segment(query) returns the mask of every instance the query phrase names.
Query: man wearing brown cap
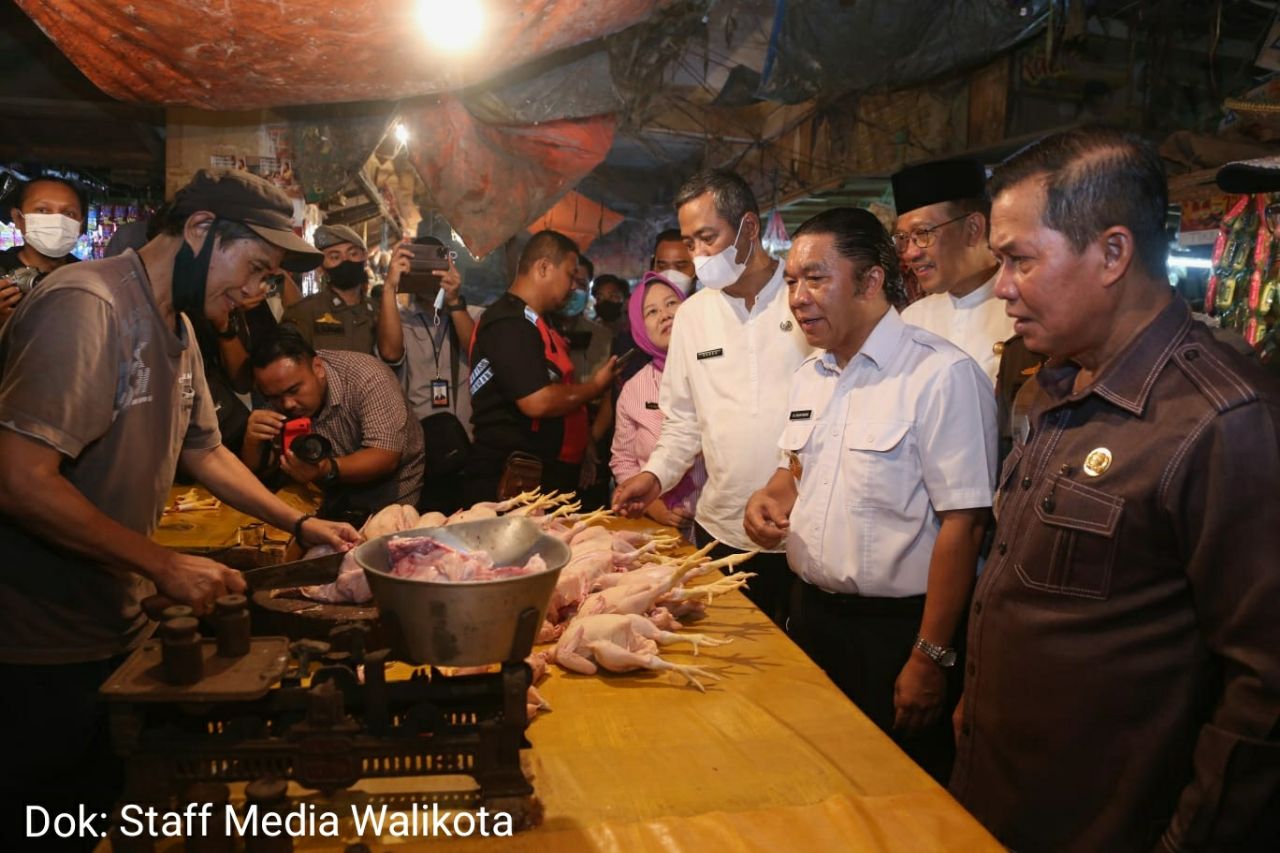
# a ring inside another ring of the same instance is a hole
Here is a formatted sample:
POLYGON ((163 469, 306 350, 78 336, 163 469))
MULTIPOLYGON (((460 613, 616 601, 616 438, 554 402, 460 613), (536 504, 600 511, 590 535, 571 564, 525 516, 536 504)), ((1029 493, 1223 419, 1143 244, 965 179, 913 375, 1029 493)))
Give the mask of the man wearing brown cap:
POLYGON ((139 604, 155 591, 207 613, 217 597, 245 589, 239 574, 211 559, 169 551, 151 541, 179 463, 219 498, 244 512, 294 533, 303 544, 343 547, 360 539, 354 528, 313 519, 291 508, 265 489, 222 443, 188 315, 201 314, 218 326, 232 309, 261 292, 264 278, 279 268, 306 271, 320 262, 318 254, 291 231, 292 203, 277 189, 250 174, 200 171, 176 196, 159 234, 136 253, 60 267, 24 300, 0 334, 0 612, 0 678, 7 698, 0 705, 0 730, 19 734, 6 751, 6 771, 0 781, 0 837, 23 832, 25 804, 75 813, 78 805, 94 812, 108 811, 120 779, 108 742, 105 717, 94 702, 98 686, 152 630, 139 604))
POLYGON ((322 225, 316 229, 313 239, 317 248, 323 253, 322 270, 325 279, 320 290, 288 308, 283 315, 283 322, 294 324, 309 344, 316 349, 343 350, 372 354, 376 340, 379 316, 376 304, 364 291, 368 281, 366 244, 352 228, 344 225, 322 225))

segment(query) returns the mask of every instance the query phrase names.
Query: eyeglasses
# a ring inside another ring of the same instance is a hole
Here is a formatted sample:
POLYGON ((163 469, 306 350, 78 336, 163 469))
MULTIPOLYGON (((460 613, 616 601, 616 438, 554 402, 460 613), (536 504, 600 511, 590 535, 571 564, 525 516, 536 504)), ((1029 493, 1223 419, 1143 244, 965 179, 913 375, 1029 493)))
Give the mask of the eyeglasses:
POLYGON ((909 234, 902 232, 895 232, 892 236, 896 251, 900 254, 907 250, 908 239, 921 249, 929 248, 935 242, 935 232, 947 225, 965 219, 970 214, 966 213, 932 227, 917 229, 909 234))

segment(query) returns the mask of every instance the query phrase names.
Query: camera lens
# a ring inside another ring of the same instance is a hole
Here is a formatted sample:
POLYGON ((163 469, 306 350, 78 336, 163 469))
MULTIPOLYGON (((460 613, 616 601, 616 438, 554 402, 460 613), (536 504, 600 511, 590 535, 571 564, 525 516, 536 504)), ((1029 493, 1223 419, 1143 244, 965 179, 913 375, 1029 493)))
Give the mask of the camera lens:
POLYGON ((310 433, 293 440, 290 449, 297 457, 307 463, 314 464, 332 455, 332 446, 329 440, 323 436, 316 433, 310 433))

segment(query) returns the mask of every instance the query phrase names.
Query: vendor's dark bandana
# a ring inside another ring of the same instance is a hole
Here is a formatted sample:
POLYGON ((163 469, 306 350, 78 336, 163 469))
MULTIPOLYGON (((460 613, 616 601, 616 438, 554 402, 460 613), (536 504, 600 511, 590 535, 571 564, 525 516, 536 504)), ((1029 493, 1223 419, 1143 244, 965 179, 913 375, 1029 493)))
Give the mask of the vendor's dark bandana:
POLYGON ((197 324, 205 317, 205 301, 207 280, 215 237, 214 231, 217 223, 216 218, 210 225, 206 238, 198 256, 194 253, 185 239, 174 261, 172 283, 174 304, 177 311, 185 314, 197 324))

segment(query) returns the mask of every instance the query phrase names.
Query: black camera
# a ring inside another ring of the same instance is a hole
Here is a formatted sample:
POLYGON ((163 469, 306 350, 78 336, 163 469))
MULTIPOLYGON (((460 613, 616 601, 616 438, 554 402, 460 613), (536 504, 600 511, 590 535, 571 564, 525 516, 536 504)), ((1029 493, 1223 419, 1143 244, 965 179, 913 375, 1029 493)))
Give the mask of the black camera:
POLYGON ((317 464, 322 460, 333 456, 333 448, 331 442, 323 436, 316 433, 310 433, 296 439, 293 443, 292 450, 299 459, 310 464, 317 464))

